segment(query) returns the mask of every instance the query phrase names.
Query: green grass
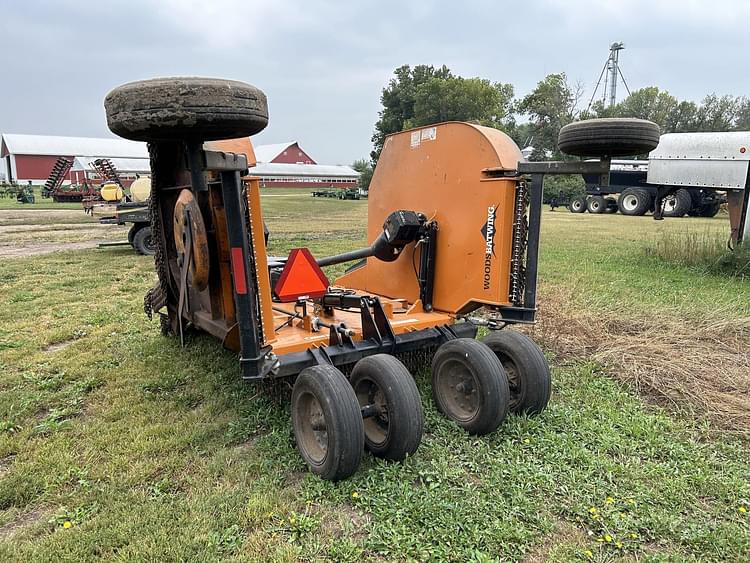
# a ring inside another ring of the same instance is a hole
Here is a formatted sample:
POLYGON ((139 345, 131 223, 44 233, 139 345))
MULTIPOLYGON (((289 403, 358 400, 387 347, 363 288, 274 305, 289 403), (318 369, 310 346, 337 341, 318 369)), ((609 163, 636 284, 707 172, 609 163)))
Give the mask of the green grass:
POLYGON ((81 203, 56 203, 50 198, 43 198, 41 195, 41 187, 35 186, 33 189, 35 200, 34 204, 24 204, 17 202, 15 196, 11 197, 4 197, 0 198, 0 210, 11 209, 32 209, 36 210, 59 209, 82 209, 81 203))
MULTIPOLYGON (((417 374, 426 415, 424 440, 416 455, 402 464, 385 463, 367 455, 355 477, 334 485, 309 475, 293 444, 286 389, 265 390, 240 383, 236 359, 208 337, 193 337, 184 351, 175 339, 164 339, 142 313, 142 295, 155 279, 151 262, 124 248, 66 253, 0 261, 0 561, 164 560, 339 561, 378 560, 490 561, 495 560, 745 560, 750 547, 750 453, 746 442, 650 405, 585 360, 555 365, 551 407, 539 418, 511 417, 494 435, 472 438, 438 415, 431 401, 428 374, 417 374)), ((663 263, 643 250, 661 230, 682 227, 682 223, 607 216, 580 216, 545 212, 541 267, 542 295, 553 287, 596 290, 581 296, 581 306, 616 312, 627 308, 689 318, 726 306, 737 317, 749 314, 750 283, 663 263)), ((318 254, 348 250, 364 242, 366 203, 301 197, 263 198, 274 253, 304 244, 318 254)))

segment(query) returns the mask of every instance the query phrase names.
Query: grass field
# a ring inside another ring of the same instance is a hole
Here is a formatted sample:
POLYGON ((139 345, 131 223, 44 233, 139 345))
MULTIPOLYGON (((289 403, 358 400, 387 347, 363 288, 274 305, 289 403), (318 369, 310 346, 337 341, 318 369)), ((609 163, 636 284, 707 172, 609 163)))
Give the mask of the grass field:
MULTIPOLYGON (((750 280, 665 263, 652 252, 665 232, 728 232, 726 219, 665 221, 617 216, 579 216, 560 211, 544 214, 540 279, 540 324, 531 332, 543 343, 553 366, 554 387, 550 408, 538 418, 512 417, 491 437, 472 438, 438 415, 431 401, 428 372, 416 374, 423 397, 426 435, 416 455, 402 464, 388 464, 367 455, 355 477, 334 485, 309 475, 294 446, 285 390, 267 391, 239 383, 236 359, 209 338, 194 337, 183 352, 175 339, 164 339, 142 313, 142 296, 154 280, 153 263, 125 248, 78 250, 0 260, 0 561, 166 560, 335 561, 654 560, 746 561, 750 552, 750 451, 743 395, 750 367, 750 280), (677 376, 701 382, 701 397, 694 397, 696 387, 676 386, 677 376)), ((284 192, 264 193, 264 208, 271 232, 271 254, 302 244, 318 255, 353 248, 365 242, 366 202, 325 200, 284 192)), ((26 209, 0 225, 76 225, 77 215, 61 220, 26 209)), ((42 235, 52 244, 65 242, 72 230, 52 228, 42 235)), ((121 238, 124 231, 101 231, 100 238, 121 238)), ((0 233, 0 244, 13 244, 15 233, 0 233)))

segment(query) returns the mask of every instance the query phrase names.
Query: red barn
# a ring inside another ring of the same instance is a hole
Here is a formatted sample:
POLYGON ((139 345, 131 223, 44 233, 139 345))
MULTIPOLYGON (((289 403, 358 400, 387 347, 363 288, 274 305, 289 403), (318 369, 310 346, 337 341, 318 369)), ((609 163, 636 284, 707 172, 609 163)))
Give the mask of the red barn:
POLYGON ((322 165, 313 160, 306 151, 302 149, 296 141, 290 142, 255 146, 255 154, 257 163, 249 172, 254 176, 259 176, 263 187, 281 187, 324 188, 328 187, 353 188, 357 186, 359 174, 349 166, 333 165, 322 165))
MULTIPOLYGON (((3 134, 0 143, 0 155, 5 165, 7 180, 22 183, 30 181, 34 184, 43 184, 48 177, 57 159, 62 156, 72 159, 76 157, 117 158, 148 158, 148 154, 146 144, 122 139, 50 136, 42 135, 3 134)), ((69 173, 66 180, 70 180, 69 173)))

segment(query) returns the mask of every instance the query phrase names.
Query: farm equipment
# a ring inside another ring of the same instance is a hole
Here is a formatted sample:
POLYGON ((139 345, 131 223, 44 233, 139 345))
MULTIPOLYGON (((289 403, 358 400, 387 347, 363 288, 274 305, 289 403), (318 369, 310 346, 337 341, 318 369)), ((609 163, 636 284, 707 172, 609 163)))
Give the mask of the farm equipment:
POLYGON ((342 200, 359 200, 360 196, 357 189, 339 189, 335 190, 320 190, 311 192, 312 197, 327 198, 332 198, 342 200))
POLYGON ((285 257, 267 256, 258 179, 247 177, 246 155, 205 149, 204 141, 252 136, 268 124, 266 95, 245 83, 213 79, 173 78, 132 82, 110 92, 105 101, 109 129, 126 138, 148 142, 152 165, 151 224, 158 281, 144 299, 146 314, 159 314, 163 333, 178 334, 183 344, 186 327, 204 330, 238 354, 242 379, 258 383, 295 377, 291 398, 292 423, 298 449, 312 471, 325 479, 342 480, 357 470, 364 448, 385 459, 400 460, 415 453, 422 438, 423 418, 420 394, 409 370, 431 365, 433 398, 440 412, 473 435, 493 433, 509 412, 539 413, 547 406, 551 389, 550 369, 540 349, 524 333, 500 328, 516 323, 533 323, 536 311, 536 279, 543 182, 546 174, 608 173, 609 155, 634 154, 654 147, 649 142, 632 136, 626 143, 613 137, 592 148, 586 143, 571 144, 570 151, 586 148, 590 156, 605 156, 597 162, 524 162, 516 144, 499 130, 456 121, 388 136, 373 178, 368 207, 368 247, 316 260, 306 248, 295 248, 285 257), (330 283, 322 267, 353 262, 342 276, 330 283), (494 330, 482 341, 475 340, 479 326, 494 330))
MULTIPOLYGON (((100 198, 91 202, 87 208, 84 201, 85 211, 93 216, 98 217, 101 224, 131 225, 128 234, 128 242, 139 255, 154 255, 155 249, 154 239, 151 235, 149 200, 151 183, 150 178, 143 177, 135 180, 129 188, 129 194, 125 194, 120 184, 109 182, 102 185, 100 191, 100 198)), ((106 245, 116 243, 102 243, 106 245)))

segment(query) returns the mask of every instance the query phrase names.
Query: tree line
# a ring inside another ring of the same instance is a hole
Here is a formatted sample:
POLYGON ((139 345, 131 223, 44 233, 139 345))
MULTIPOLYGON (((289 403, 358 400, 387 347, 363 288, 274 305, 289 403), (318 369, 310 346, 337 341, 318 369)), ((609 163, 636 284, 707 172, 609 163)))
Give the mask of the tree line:
POLYGON ((633 117, 647 119, 658 124, 663 133, 676 132, 750 130, 750 97, 709 94, 698 103, 679 99, 654 85, 633 91, 619 103, 607 108, 600 100, 580 110, 583 89, 580 84, 571 84, 565 73, 550 74, 540 81, 532 91, 520 99, 516 99, 513 85, 480 78, 467 78, 456 75, 445 65, 437 68, 431 65, 404 65, 394 70, 394 76, 381 93, 382 108, 372 136, 373 149, 369 158, 356 161, 353 166, 362 174, 360 184, 366 189, 387 135, 411 128, 425 126, 445 121, 469 121, 503 130, 521 147, 534 146, 533 159, 565 158, 557 149, 557 138, 561 127, 578 119, 613 117, 633 117))

